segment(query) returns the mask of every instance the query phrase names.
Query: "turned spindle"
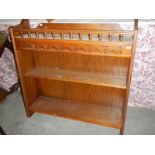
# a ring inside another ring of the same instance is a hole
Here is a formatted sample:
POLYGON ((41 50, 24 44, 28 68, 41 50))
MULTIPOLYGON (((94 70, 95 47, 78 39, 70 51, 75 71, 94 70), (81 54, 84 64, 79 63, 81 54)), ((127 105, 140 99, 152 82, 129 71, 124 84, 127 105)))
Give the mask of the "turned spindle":
POLYGON ((39 38, 38 32, 35 32, 36 36, 36 38, 39 38))
POLYGON ((73 37, 72 33, 69 33, 71 41, 73 38, 73 37))
POLYGON ((89 40, 92 40, 92 34, 88 34, 89 40))
POLYGON ((27 32, 29 38, 31 38, 31 33, 29 32, 27 32))
POLYGON ((61 39, 64 39, 64 34, 62 33, 60 33, 61 39))
POLYGON ((102 39, 102 34, 98 34, 98 37, 101 42, 102 39))
POLYGON ((52 38, 55 39, 55 35, 56 34, 52 33, 52 38))
POLYGON ((45 32, 43 34, 45 39, 46 37, 47 39, 47 33, 45 32))
POLYGON ((112 35, 109 34, 108 37, 109 35, 109 41, 112 41, 112 35))
POLYGON ((82 35, 83 34, 79 33, 79 39, 82 40, 82 35))
POLYGON ((121 41, 122 43, 123 39, 123 35, 119 35, 119 41, 121 41))

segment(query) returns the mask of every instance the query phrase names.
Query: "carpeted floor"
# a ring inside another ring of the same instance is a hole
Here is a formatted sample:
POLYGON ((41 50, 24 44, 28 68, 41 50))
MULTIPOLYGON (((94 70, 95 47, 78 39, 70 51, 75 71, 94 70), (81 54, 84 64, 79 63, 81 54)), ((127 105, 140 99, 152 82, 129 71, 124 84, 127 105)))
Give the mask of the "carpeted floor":
MULTIPOLYGON (((53 135, 102 135, 106 134, 111 135, 115 134, 115 135, 119 134, 119 130, 96 125, 62 118, 58 117, 51 116, 39 114, 34 114, 31 118, 27 118, 25 112, 25 111, 20 92, 17 91, 7 97, 3 104, 0 104, 0 126, 2 126, 6 133, 6 134, 13 135, 29 135, 27 134, 34 135, 48 134, 53 135)), ((128 108, 127 119, 125 129, 125 134, 131 134, 129 135, 136 134, 140 135, 147 134, 155 134, 155 111, 141 108, 134 107, 130 107, 128 108)))

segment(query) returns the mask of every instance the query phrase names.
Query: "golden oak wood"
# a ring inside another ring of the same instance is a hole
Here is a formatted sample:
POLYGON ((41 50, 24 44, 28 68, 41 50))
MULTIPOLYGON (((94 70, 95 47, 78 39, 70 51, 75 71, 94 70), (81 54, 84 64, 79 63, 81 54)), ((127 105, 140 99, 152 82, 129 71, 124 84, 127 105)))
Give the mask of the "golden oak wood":
POLYGON ((38 82, 38 86, 41 94, 44 96, 52 96, 57 98, 61 98, 76 101, 80 101, 85 103, 100 104, 105 105, 103 106, 118 107, 123 107, 124 99, 125 94, 126 90, 117 88, 101 86, 92 85, 88 84, 63 81, 58 80, 54 80, 40 79, 38 82), (112 96, 107 96, 107 94, 109 94, 112 96))
POLYGON ((108 74, 96 72, 95 72, 77 71, 65 69, 54 68, 36 67, 35 68, 31 70, 32 71, 26 73, 26 76, 29 76, 35 78, 39 78, 48 79, 65 81, 70 82, 81 83, 94 85, 105 86, 111 87, 118 88, 126 89, 126 78, 123 76, 119 76, 108 74))
MULTIPOLYGON (((127 77, 128 66, 130 62, 130 60, 129 58, 115 57, 100 55, 86 54, 82 54, 78 52, 66 52, 52 51, 42 50, 37 51, 37 52, 33 50, 32 51, 26 50, 22 50, 23 55, 27 55, 27 53, 34 55, 35 55, 33 58, 35 65, 35 66, 44 67, 57 68, 64 69, 68 69, 78 71, 85 71, 98 72, 110 74, 120 76, 125 76, 126 79, 127 77), (49 58, 50 56, 50 60, 49 58)), ((21 50, 16 50, 20 53, 21 50)))
POLYGON ((75 119, 76 120, 80 120, 86 122, 94 123, 96 124, 108 126, 112 126, 116 128, 120 128, 121 126, 121 109, 117 108, 103 106, 99 105, 91 104, 87 104, 80 102, 75 102, 68 100, 58 99, 60 98, 46 97, 40 96, 33 104, 30 108, 31 110, 35 112, 44 113, 57 116, 61 116, 67 118, 75 119), (45 105, 46 103, 46 107, 45 105))
POLYGON ((133 66, 135 53, 136 49, 136 45, 138 33, 138 19, 135 19, 134 26, 134 35, 132 49, 132 55, 130 64, 128 72, 127 83, 127 89, 126 94, 125 101, 123 109, 122 125, 122 128, 120 130, 120 134, 123 134, 124 130, 126 115, 127 109, 128 99, 130 88, 132 73, 133 66))
POLYGON ((75 24, 67 23, 63 24, 57 23, 45 23, 41 24, 35 29, 30 28, 28 20, 24 20, 20 25, 10 28, 11 37, 15 51, 16 61, 20 79, 27 116, 31 116, 35 112, 46 114, 54 115, 106 126, 120 129, 120 134, 123 134, 125 122, 130 85, 135 51, 138 25, 137 20, 135 22, 135 28, 130 31, 123 31, 120 26, 116 24, 75 24))

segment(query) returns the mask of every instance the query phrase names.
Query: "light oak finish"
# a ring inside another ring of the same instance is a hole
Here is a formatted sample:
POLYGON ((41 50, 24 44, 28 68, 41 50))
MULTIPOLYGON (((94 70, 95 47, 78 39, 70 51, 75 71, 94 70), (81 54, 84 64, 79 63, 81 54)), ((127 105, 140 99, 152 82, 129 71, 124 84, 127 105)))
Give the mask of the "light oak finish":
MULTIPOLYGON (((56 80, 40 79, 38 81, 38 88, 40 91, 40 93, 41 95, 50 97, 50 96, 58 98, 70 100, 74 101, 78 101, 83 102, 87 104, 91 103, 94 104, 101 104, 105 106, 116 107, 122 108, 123 106, 124 101, 124 97, 126 93, 126 90, 118 88, 109 87, 94 85, 79 83, 56 80), (110 97, 107 96, 107 94, 110 94, 110 97)), ((27 86, 29 82, 30 81, 27 81, 27 86)), ((27 80, 30 79, 32 78, 27 78, 27 80)))
POLYGON ((23 97, 27 115, 29 117, 35 112, 46 114, 55 115, 82 121, 106 126, 120 129, 120 134, 123 134, 125 122, 130 84, 134 58, 137 34, 137 20, 135 20, 135 28, 130 31, 123 31, 120 26, 116 24, 75 24, 67 23, 63 24, 53 23, 40 24, 36 29, 29 28, 29 20, 24 20, 20 25, 10 28, 11 36, 15 52, 17 66, 20 78, 23 97))
POLYGON ((114 43, 109 42, 93 41, 82 41, 83 45, 82 47, 81 44, 81 40, 65 40, 65 43, 64 40, 52 40, 48 39, 44 40, 38 39, 30 39, 24 38, 26 39, 20 38, 16 38, 15 41, 16 41, 17 49, 20 50, 29 50, 40 51, 45 50, 49 51, 70 52, 74 52, 83 54, 98 55, 112 56, 121 57, 125 57, 129 58, 131 57, 132 45, 131 43, 121 42, 112 42, 114 43), (110 48, 111 47, 113 48, 110 48))
POLYGON ((95 85, 112 87, 117 88, 126 89, 126 79, 122 76, 123 77, 119 76, 113 75, 95 72, 91 73, 92 72, 77 71, 64 69, 54 68, 37 67, 33 69, 30 72, 26 73, 26 76, 37 78, 50 79, 54 80, 58 80, 70 82, 81 83, 95 85))
POLYGON ((64 100, 57 98, 40 96, 37 99, 30 108, 32 111, 41 113, 45 113, 50 115, 61 116, 67 118, 75 119, 76 120, 80 120, 86 122, 93 123, 101 125, 109 126, 113 125, 112 126, 119 129, 121 126, 121 109, 117 108, 103 106, 99 105, 91 104, 87 104, 80 102, 75 102, 68 100, 64 100))

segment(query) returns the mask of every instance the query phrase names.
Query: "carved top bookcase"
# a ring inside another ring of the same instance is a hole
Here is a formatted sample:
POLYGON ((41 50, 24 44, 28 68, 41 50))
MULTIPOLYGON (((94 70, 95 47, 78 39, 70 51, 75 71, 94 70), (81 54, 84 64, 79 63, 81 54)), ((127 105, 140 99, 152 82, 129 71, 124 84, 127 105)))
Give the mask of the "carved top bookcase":
POLYGON ((36 28, 30 28, 29 24, 29 20, 22 20, 20 25, 10 28, 11 36, 15 52, 16 62, 20 79, 24 103, 27 115, 29 117, 35 112, 63 117, 101 125, 120 129, 120 134, 123 134, 125 122, 130 86, 135 50, 138 28, 138 20, 134 20, 134 26, 133 30, 124 30, 117 24, 104 24, 54 23, 42 23, 36 28))

